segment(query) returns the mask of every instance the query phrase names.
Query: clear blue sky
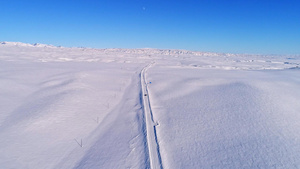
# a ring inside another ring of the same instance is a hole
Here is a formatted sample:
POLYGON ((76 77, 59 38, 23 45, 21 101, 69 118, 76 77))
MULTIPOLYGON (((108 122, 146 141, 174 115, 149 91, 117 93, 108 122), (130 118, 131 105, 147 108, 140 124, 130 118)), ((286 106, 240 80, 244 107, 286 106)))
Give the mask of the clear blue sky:
POLYGON ((242 53, 283 54, 300 54, 300 0, 294 0, 206 0, 0 0, 0 41, 16 41, 28 43, 41 43, 66 46, 77 46, 101 48, 143 48, 182 49, 202 51, 242 53))

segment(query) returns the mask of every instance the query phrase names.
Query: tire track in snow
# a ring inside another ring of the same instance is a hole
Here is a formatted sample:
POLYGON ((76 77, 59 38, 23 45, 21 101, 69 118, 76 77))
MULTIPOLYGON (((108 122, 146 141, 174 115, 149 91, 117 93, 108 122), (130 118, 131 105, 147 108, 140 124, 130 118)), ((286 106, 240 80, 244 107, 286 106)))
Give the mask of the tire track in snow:
POLYGON ((163 168, 162 163, 158 141, 156 129, 158 123, 154 121, 153 117, 153 113, 151 109, 151 103, 150 105, 149 95, 148 91, 146 78, 145 73, 152 65, 154 63, 151 63, 141 70, 141 79, 142 95, 141 95, 143 102, 143 106, 145 117, 144 124, 145 122, 146 128, 146 133, 145 131, 147 143, 149 154, 150 168, 155 169, 161 169, 163 168))

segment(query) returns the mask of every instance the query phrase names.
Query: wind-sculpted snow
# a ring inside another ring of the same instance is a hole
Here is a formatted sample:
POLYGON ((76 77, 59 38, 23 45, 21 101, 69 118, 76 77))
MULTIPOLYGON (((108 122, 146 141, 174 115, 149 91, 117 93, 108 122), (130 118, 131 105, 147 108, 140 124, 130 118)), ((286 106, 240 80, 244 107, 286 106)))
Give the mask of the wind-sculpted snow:
POLYGON ((152 83, 149 87, 153 110, 159 123, 158 134, 163 159, 168 168, 203 168, 299 168, 300 164, 300 127, 299 122, 300 118, 298 101, 300 97, 300 75, 298 70, 272 71, 243 71, 239 70, 233 71, 208 70, 157 67, 149 70, 149 79, 152 83))
MULTIPOLYGON (((103 152, 105 157, 102 156, 92 162, 99 164, 100 159, 118 157, 118 151, 121 159, 118 163, 114 162, 113 165, 102 165, 105 166, 135 166, 138 168, 143 168, 145 159, 143 144, 143 139, 141 125, 136 123, 136 118, 140 118, 139 111, 140 107, 134 99, 138 97, 138 93, 133 90, 138 87, 139 81, 131 82, 131 79, 138 79, 139 65, 132 66, 128 66, 123 70, 119 64, 110 65, 104 64, 82 64, 74 63, 70 64, 58 63, 19 63, 11 62, 5 63, 1 62, 0 84, 1 90, 0 105, 1 109, 0 118, 0 166, 6 168, 74 168, 81 159, 87 159, 88 155, 92 150, 93 145, 107 132, 109 140, 103 139, 111 144, 110 152, 115 152, 109 156, 108 152, 103 152), (118 110, 114 108, 125 100, 133 98, 125 103, 125 105, 118 110), (131 88, 133 92, 124 94, 127 88, 131 88), (127 143, 131 141, 132 147, 127 150, 127 143), (122 145, 126 145, 123 152, 119 149, 122 145), (122 119, 114 124, 115 118, 122 119), (121 127, 125 132, 115 128, 121 127), (120 137, 120 133, 127 137, 120 137), (117 146, 119 142, 121 145, 117 146)), ((92 163, 87 166, 98 167, 92 163)), ((105 144, 105 148, 107 148, 109 144, 105 144)), ((101 146, 105 143, 100 141, 101 146)), ((106 161, 104 163, 109 164, 110 162, 106 161)))
POLYGON ((142 49, 104 49, 56 47, 51 45, 35 44, 26 44, 18 42, 1 42, 0 47, 0 168, 149 168, 161 165, 160 168, 300 168, 300 122, 300 79, 300 56, 251 55, 245 54, 227 54, 178 50, 142 49), (142 70, 148 65, 155 62, 145 73, 147 79, 141 79, 142 70), (151 110, 151 119, 150 124, 147 110, 151 110), (150 104, 148 108, 144 107, 145 102, 150 104), (145 99, 141 93, 148 95, 145 99))

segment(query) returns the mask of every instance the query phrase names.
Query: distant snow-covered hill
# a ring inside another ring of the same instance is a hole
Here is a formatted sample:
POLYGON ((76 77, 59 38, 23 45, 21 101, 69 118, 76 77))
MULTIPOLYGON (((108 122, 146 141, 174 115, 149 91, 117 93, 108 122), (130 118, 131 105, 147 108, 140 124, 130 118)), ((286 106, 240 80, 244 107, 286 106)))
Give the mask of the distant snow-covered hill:
POLYGON ((32 44, 19 42, 0 42, 1 45, 10 46, 26 47, 48 47, 53 48, 57 46, 42 44, 36 43, 32 44))
POLYGON ((76 47, 69 48, 63 47, 57 47, 52 45, 38 44, 30 44, 18 42, 0 42, 0 59, 15 61, 23 61, 48 62, 106 62, 130 63, 133 62, 143 62, 151 60, 163 61, 167 59, 170 62, 175 62, 180 65, 201 68, 232 69, 272 69, 295 68, 299 68, 298 60, 300 59, 300 55, 264 55, 242 54, 217 53, 182 50, 166 49, 152 49, 148 48, 142 49, 124 49, 120 48, 104 49, 100 49, 76 47))
MULTIPOLYGON (((151 55, 155 54, 164 55, 189 55, 202 56, 206 55, 215 56, 223 55, 228 56, 235 56, 236 54, 221 53, 205 52, 191 51, 187 50, 169 49, 154 49, 150 48, 134 49, 110 48, 112 49, 99 49, 87 48, 79 47, 76 49, 87 50, 92 50, 100 52, 109 53, 117 53, 136 54, 147 54, 151 55)), ((60 46, 58 47, 52 45, 42 44, 37 43, 33 44, 18 42, 0 42, 0 46, 13 47, 35 47, 54 48, 61 48, 60 46)), ((73 48, 75 47, 71 48, 74 49, 77 47, 73 48)))

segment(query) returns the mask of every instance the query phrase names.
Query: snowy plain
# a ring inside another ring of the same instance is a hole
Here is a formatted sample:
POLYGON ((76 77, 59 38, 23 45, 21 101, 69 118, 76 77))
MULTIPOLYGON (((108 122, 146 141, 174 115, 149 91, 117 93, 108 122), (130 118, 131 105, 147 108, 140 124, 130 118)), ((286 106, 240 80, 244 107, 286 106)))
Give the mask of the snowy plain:
POLYGON ((135 49, 110 49, 68 48, 39 44, 34 45, 15 42, 1 42, 0 47, 0 168, 161 168, 300 168, 300 56, 253 55, 212 53, 181 50, 135 49))

